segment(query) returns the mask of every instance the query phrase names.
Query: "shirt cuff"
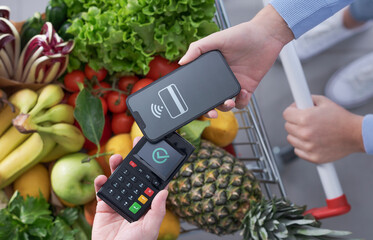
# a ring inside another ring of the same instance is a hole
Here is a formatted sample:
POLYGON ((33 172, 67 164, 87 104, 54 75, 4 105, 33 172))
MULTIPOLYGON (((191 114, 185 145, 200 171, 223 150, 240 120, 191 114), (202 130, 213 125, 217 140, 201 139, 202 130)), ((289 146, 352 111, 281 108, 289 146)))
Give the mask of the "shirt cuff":
POLYGON ((371 154, 373 154, 373 114, 369 114, 364 117, 362 125, 362 134, 364 146, 366 153, 371 154))
POLYGON ((341 9, 346 6, 353 2, 353 0, 294 0, 290 1, 288 0, 271 0, 270 3, 285 21, 294 34, 295 38, 299 38, 303 34, 322 22, 333 15, 341 9))

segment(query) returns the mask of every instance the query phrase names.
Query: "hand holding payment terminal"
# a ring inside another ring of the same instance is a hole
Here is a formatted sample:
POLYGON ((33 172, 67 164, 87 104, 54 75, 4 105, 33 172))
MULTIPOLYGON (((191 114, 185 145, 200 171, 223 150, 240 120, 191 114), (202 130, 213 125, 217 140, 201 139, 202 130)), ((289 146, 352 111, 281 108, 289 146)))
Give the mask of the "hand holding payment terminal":
POLYGON ((241 89, 240 85, 222 55, 219 51, 211 51, 202 55, 192 62, 179 68, 142 89, 131 95, 127 98, 127 105, 143 133, 145 137, 142 138, 113 173, 97 194, 105 202, 127 220, 131 222, 138 220, 150 207, 155 195, 161 190, 165 188, 195 149, 192 145, 174 131, 221 104, 226 100, 237 95, 241 89))
POLYGON ((151 143, 143 137, 135 146, 127 156, 112 174, 107 181, 98 192, 97 195, 129 222, 137 221, 150 207, 152 201, 157 193, 166 187, 169 182, 196 148, 177 133, 173 133, 157 143, 151 143))

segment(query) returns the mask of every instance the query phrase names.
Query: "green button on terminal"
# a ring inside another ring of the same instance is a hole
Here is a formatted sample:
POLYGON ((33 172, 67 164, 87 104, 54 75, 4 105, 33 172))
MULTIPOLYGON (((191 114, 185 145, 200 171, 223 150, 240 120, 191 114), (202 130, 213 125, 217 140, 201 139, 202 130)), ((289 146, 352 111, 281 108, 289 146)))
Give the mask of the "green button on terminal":
POLYGON ((140 210, 141 206, 136 202, 134 203, 133 203, 131 207, 128 209, 134 214, 135 214, 140 210))

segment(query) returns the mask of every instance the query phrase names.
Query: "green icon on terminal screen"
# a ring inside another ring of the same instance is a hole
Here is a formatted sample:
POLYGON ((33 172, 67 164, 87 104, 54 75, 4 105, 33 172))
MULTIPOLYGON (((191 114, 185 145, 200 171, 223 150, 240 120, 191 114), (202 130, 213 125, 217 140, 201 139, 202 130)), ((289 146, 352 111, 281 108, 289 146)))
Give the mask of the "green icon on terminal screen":
POLYGON ((152 156, 152 157, 155 162, 159 164, 161 164, 167 161, 170 156, 169 155, 167 151, 163 148, 157 148, 153 151, 152 156))

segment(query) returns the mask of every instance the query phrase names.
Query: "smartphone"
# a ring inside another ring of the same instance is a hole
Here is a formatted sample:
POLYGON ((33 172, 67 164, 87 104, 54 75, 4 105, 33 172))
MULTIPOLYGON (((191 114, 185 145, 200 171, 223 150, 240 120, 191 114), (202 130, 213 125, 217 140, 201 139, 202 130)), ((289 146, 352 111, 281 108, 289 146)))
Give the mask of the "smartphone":
POLYGON ((148 211, 154 198, 158 192, 165 188, 180 168, 193 152, 195 148, 186 140, 176 133, 172 133, 158 143, 151 143, 144 137, 140 140, 112 174, 98 192, 97 195, 101 199, 128 221, 132 222, 136 221, 148 211))
POLYGON ((195 60, 158 79, 144 88, 130 95, 127 99, 127 106, 145 137, 152 142, 156 142, 188 123, 206 113, 210 110, 222 104, 225 100, 235 97, 240 91, 241 87, 235 76, 220 51, 215 50, 206 53, 202 55, 195 60))

